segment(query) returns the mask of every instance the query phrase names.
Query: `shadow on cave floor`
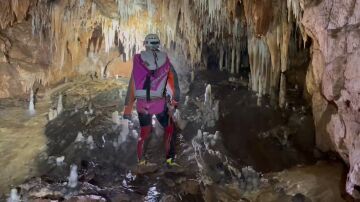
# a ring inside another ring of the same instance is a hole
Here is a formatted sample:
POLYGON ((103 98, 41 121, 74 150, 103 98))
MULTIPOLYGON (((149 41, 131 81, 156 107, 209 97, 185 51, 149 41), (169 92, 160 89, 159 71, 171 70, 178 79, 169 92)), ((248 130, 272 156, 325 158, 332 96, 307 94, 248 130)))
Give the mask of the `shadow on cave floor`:
MULTIPOLYGON (((200 86, 203 90, 206 82, 212 84, 213 96, 220 101, 220 119, 215 129, 220 131, 224 139, 224 145, 234 159, 241 165, 251 165, 257 170, 262 172, 279 171, 301 164, 310 164, 316 162, 313 154, 315 143, 315 134, 311 110, 305 103, 301 97, 288 97, 288 102, 292 104, 286 109, 282 110, 275 107, 271 106, 267 100, 263 100, 262 106, 257 106, 257 98, 255 93, 249 91, 246 86, 237 85, 232 82, 227 82, 228 78, 228 74, 221 72, 213 71, 199 72, 193 86, 198 86, 191 90, 197 96, 203 96, 198 93, 203 91, 198 89, 200 86)), ((301 95, 301 92, 296 94, 293 89, 289 89, 289 95, 301 95)))

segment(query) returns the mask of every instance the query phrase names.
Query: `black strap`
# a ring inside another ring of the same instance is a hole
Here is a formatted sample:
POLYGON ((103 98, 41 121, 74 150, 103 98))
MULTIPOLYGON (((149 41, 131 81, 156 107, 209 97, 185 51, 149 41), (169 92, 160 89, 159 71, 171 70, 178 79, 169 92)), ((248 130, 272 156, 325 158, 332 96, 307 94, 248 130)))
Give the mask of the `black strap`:
POLYGON ((146 100, 149 101, 150 101, 150 93, 151 83, 151 79, 149 75, 147 75, 146 78, 144 85, 144 89, 146 89, 146 100))
POLYGON ((149 101, 151 100, 150 92, 151 90, 151 77, 155 75, 157 68, 158 70, 158 65, 157 61, 158 59, 157 55, 155 51, 152 51, 153 53, 155 63, 156 67, 156 69, 154 70, 149 70, 147 75, 146 78, 143 89, 147 90, 146 91, 146 100, 149 101))

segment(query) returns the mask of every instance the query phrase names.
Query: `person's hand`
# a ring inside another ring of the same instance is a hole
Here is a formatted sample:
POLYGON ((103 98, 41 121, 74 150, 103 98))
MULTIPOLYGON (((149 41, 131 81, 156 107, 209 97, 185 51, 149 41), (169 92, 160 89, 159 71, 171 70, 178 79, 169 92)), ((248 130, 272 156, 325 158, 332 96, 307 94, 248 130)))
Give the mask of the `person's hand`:
POLYGON ((177 102, 172 100, 168 105, 168 114, 171 116, 173 116, 178 106, 177 102))
POLYGON ((173 108, 177 109, 178 107, 178 102, 174 101, 176 100, 171 100, 170 104, 173 108))

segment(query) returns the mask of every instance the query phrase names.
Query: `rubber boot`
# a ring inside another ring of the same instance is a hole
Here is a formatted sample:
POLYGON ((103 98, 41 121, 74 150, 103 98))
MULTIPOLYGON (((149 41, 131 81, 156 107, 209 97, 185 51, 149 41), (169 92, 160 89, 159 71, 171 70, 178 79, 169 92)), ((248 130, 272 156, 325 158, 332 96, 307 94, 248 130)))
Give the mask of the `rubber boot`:
POLYGON ((141 127, 141 130, 140 135, 138 140, 137 149, 137 153, 139 162, 140 162, 142 157, 143 151, 144 143, 149 136, 150 136, 152 128, 152 126, 143 126, 145 127, 141 127))

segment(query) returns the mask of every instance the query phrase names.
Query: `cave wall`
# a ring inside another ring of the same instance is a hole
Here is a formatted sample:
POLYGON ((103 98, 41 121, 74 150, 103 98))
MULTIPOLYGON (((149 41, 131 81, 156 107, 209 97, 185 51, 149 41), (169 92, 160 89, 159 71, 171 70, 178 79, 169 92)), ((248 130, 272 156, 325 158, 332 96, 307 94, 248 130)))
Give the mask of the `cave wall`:
POLYGON ((360 148, 359 136, 360 132, 360 68, 358 67, 360 55, 360 2, 356 0, 270 0, 184 0, 180 1, 162 0, 24 0, 1 0, 0 25, 0 98, 24 95, 32 86, 34 82, 40 80, 45 85, 55 84, 65 78, 97 72, 99 76, 129 75, 131 56, 142 49, 142 41, 146 33, 153 32, 158 33, 166 49, 183 59, 179 64, 190 67, 189 71, 207 67, 208 59, 216 51, 219 69, 234 74, 238 73, 242 63, 241 53, 248 52, 251 71, 249 85, 259 96, 270 95, 272 102, 283 108, 286 103, 286 74, 289 70, 289 44, 298 43, 291 38, 291 33, 298 33, 299 46, 304 46, 311 40, 311 61, 306 74, 306 94, 310 97, 316 128, 316 141, 319 148, 324 151, 335 151, 351 166, 347 183, 347 191, 355 197, 360 197, 354 187, 360 184, 358 175, 360 148))
POLYGON ((347 183, 347 192, 358 198, 360 197, 359 193, 355 186, 360 184, 359 172, 360 154, 359 140, 360 128, 360 70, 359 66, 360 58, 360 2, 355 0, 343 1, 333 0, 335 1, 325 0, 309 5, 308 9, 305 9, 302 21, 307 33, 313 40, 312 53, 312 61, 307 73, 307 84, 308 90, 312 96, 312 103, 316 129, 317 145, 324 151, 337 151, 340 155, 350 166, 347 183))
POLYGON ((71 0, 62 1, 58 0, 27 0, 23 1, 13 0, 1 0, 0 19, 1 23, 0 36, 0 98, 13 97, 22 97, 30 91, 34 83, 41 83, 42 87, 57 84, 75 76, 92 74, 99 77, 104 76, 106 69, 108 74, 126 76, 130 75, 131 65, 127 61, 125 55, 131 55, 134 43, 130 37, 117 33, 118 20, 110 18, 118 15, 116 2, 111 0, 98 2, 83 0, 79 1, 71 0), (107 6, 106 17, 101 13, 106 11, 101 6, 107 6), (114 42, 116 33, 118 37, 117 43, 114 42), (120 65, 125 67, 121 69, 115 68, 120 65), (120 39, 128 43, 120 44, 120 39), (128 46, 125 50, 122 46, 128 46))
MULTIPOLYGON (((360 157, 359 149, 360 119, 360 69, 358 65, 360 61, 360 2, 355 0, 322 0, 314 1, 302 0, 298 1, 289 0, 285 2, 277 1, 271 1, 273 14, 265 13, 269 10, 264 8, 269 6, 259 1, 250 1, 251 6, 259 7, 252 10, 250 6, 245 9, 252 20, 253 29, 257 36, 257 40, 262 40, 259 45, 264 46, 265 40, 272 60, 270 82, 272 78, 277 84, 280 70, 280 85, 276 84, 275 90, 279 95, 279 106, 283 105, 282 95, 287 89, 283 85, 283 77, 289 67, 288 54, 290 34, 293 28, 289 23, 294 22, 300 32, 304 46, 311 39, 311 46, 310 50, 311 60, 306 76, 306 94, 310 95, 316 130, 316 141, 318 148, 326 152, 335 150, 349 166, 349 170, 346 186, 347 192, 356 198, 360 197, 359 193, 360 177, 359 179, 360 157), (278 33, 282 29, 280 44, 276 47, 274 43, 280 41, 274 35, 276 28, 278 33), (272 22, 267 20, 272 18, 272 22)), ((269 63, 257 64, 261 59, 253 61, 252 74, 257 74, 256 70, 265 64, 266 68, 269 63)), ((253 91, 262 92, 260 87, 257 91, 254 87, 257 82, 252 81, 253 91)), ((260 75, 265 74, 269 74, 265 70, 260 70, 260 75)), ((271 95, 274 92, 268 92, 265 84, 264 90, 271 95)), ((257 75, 252 75, 251 80, 257 79, 257 75)), ((261 56, 269 53, 260 53, 261 56)), ((250 40, 249 45, 254 42, 250 40)))

